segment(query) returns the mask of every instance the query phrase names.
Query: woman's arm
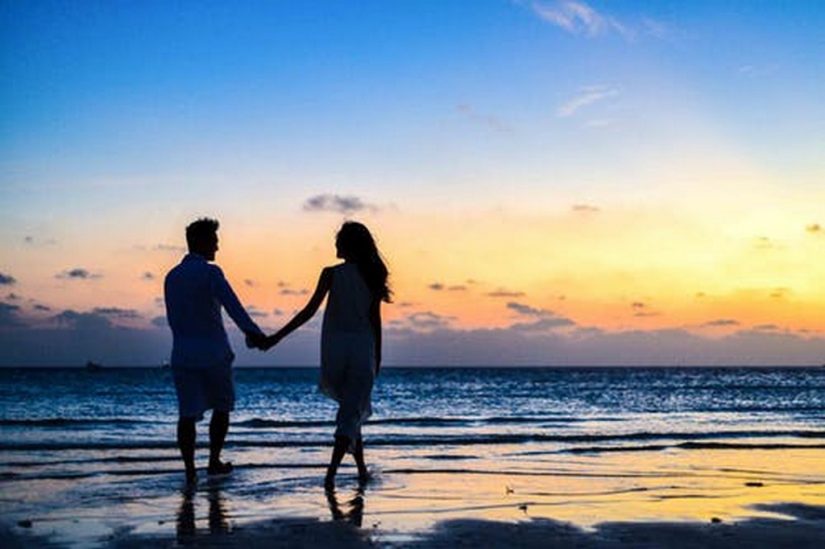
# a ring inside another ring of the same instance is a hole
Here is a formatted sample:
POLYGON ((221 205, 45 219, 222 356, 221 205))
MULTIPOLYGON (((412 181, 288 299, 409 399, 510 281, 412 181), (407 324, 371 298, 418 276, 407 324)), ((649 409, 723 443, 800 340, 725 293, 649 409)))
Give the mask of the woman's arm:
POLYGON ((306 306, 288 323, 276 333, 267 337, 266 344, 266 350, 270 348, 311 319, 317 311, 327 294, 331 286, 332 280, 332 269, 328 267, 322 270, 315 291, 306 306))
POLYGON ((374 339, 376 348, 375 349, 376 368, 375 371, 376 377, 380 370, 382 358, 382 334, 380 309, 381 299, 375 299, 372 304, 370 310, 370 321, 373 331, 374 339))

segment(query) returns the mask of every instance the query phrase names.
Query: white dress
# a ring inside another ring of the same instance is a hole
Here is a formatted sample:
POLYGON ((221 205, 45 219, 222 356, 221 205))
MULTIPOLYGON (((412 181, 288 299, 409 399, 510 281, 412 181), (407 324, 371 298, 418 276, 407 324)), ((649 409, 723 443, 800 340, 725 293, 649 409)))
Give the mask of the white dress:
POLYGON ((376 363, 374 334, 369 319, 370 307, 374 298, 355 263, 343 263, 332 268, 332 281, 323 320, 321 343, 321 373, 319 389, 340 404, 336 419, 336 436, 346 436, 353 440, 361 437, 361 425, 371 414, 371 392, 374 380, 376 363))

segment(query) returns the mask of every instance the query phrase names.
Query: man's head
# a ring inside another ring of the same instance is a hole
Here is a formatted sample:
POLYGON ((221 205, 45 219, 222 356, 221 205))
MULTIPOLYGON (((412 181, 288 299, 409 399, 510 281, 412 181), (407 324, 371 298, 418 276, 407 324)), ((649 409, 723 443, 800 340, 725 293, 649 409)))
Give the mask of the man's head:
POLYGON ((215 254, 218 249, 218 242, 217 231, 219 227, 219 221, 208 218, 201 218, 187 225, 186 232, 186 238, 189 252, 203 256, 206 260, 211 261, 215 259, 215 254))

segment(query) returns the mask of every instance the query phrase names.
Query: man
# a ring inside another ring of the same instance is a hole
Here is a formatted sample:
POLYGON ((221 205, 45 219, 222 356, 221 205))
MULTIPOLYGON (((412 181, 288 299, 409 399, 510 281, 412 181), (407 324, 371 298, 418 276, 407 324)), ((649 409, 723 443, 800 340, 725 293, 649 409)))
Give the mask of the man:
POLYGON ((260 344, 265 336, 244 309, 218 266, 213 264, 218 246, 218 221, 202 217, 186 227, 186 237, 189 253, 167 274, 164 287, 167 318, 173 334, 173 345, 171 363, 179 407, 179 419, 177 429, 177 441, 185 467, 187 483, 191 484, 197 481, 194 459, 196 441, 196 422, 202 419, 205 411, 212 409, 209 431, 210 443, 208 475, 225 475, 232 471, 232 464, 219 461, 229 424, 229 414, 234 408, 235 393, 231 366, 234 358, 222 320, 221 311, 222 306, 235 323, 247 336, 250 345, 260 344))

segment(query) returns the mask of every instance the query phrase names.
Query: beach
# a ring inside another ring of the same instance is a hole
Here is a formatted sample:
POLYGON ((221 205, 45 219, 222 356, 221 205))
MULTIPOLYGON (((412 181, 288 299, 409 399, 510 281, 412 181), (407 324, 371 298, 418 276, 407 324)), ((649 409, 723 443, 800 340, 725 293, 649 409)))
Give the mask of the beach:
MULTIPOLYGON (((59 371, 46 374, 3 372, 0 395, 3 406, 0 475, 3 546, 133 547, 151 545, 335 547, 562 546, 605 547, 812 546, 825 537, 825 434, 821 428, 822 373, 805 369, 649 371, 634 370, 520 371, 389 370, 376 393, 376 414, 366 427, 367 461, 375 478, 359 487, 352 464, 346 459, 334 494, 325 493, 321 483, 329 453, 330 407, 314 390, 312 370, 238 371, 239 404, 225 451, 237 468, 230 477, 211 481, 202 470, 196 490, 186 490, 173 438, 174 413, 168 409, 165 373, 148 369, 94 374, 59 371)), ((199 448, 199 465, 205 466, 206 448, 199 448)), ((204 444, 206 424, 198 431, 204 444)))

